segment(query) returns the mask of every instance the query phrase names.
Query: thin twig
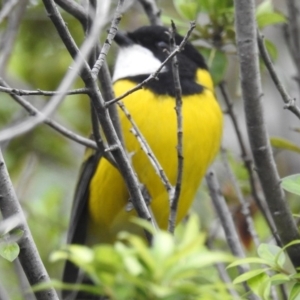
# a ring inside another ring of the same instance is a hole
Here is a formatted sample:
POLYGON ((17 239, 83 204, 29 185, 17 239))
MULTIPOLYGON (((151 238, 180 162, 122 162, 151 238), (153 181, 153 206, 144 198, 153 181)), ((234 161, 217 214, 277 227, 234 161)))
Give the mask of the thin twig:
MULTIPOLYGON (((178 204, 180 196, 183 172, 183 164, 184 160, 183 153, 183 131, 182 108, 182 93, 179 74, 178 61, 177 56, 172 57, 172 73, 174 85, 175 97, 175 106, 177 126, 177 173, 176 180, 174 197, 171 198, 170 207, 170 212, 168 226, 168 232, 174 233, 176 222, 178 204)), ((176 31, 175 23, 171 20, 170 41, 170 47, 171 51, 174 51, 176 47, 175 37, 176 31)), ((191 24, 191 28, 195 27, 195 24, 191 24)))
MULTIPOLYGON (((295 240, 300 238, 299 233, 286 200, 280 182, 280 178, 274 160, 266 128, 261 100, 263 94, 260 79, 260 75, 258 59, 256 27, 255 20, 255 5, 254 0, 235 0, 235 22, 237 46, 240 65, 241 82, 247 128, 251 147, 257 171, 265 197, 282 243, 285 245, 295 240)), ((294 245, 286 249, 290 258, 295 267, 300 267, 300 245, 294 245)))
POLYGON ((249 232, 253 240, 255 246, 257 247, 260 245, 260 241, 257 233, 255 229, 254 223, 252 219, 251 214, 249 207, 249 203, 247 203, 245 199, 234 175, 228 161, 226 150, 223 147, 221 150, 221 155, 222 161, 226 171, 227 175, 233 186, 238 200, 242 208, 242 213, 245 217, 247 225, 248 232, 249 232))
POLYGON ((187 33, 184 37, 182 41, 179 46, 176 47, 170 54, 162 63, 156 71, 150 75, 143 81, 131 89, 121 95, 120 96, 106 102, 106 106, 108 106, 119 101, 124 98, 138 90, 142 89, 146 84, 155 79, 157 79, 158 74, 159 74, 165 65, 175 56, 180 52, 182 51, 190 36, 192 32, 195 27, 195 23, 191 21, 190 27, 187 33))
MULTIPOLYGON (((22 225, 16 227, 24 233, 18 242, 20 249, 19 259, 21 264, 30 284, 33 285, 40 283, 49 281, 49 277, 40 257, 25 218, 23 214, 22 209, 16 196, 3 158, 1 150, 0 151, 0 210, 4 219, 17 215, 19 218, 22 225)), ((48 290, 35 293, 37 299, 44 300, 58 300, 58 296, 53 288, 46 289, 48 290)))
POLYGON ((98 74, 103 64, 106 59, 107 54, 110 48, 118 29, 118 26, 121 19, 121 14, 123 3, 123 1, 119 1, 118 5, 117 5, 111 25, 106 39, 102 47, 101 51, 97 60, 92 69, 92 74, 94 77, 94 79, 98 78, 98 74))
POLYGON ((169 195, 169 199, 172 199, 174 196, 174 188, 169 181, 166 174, 163 169, 156 157, 145 138, 134 121, 131 115, 122 102, 118 102, 119 107, 123 111, 127 118, 130 122, 132 126, 131 131, 137 139, 142 149, 146 154, 148 156, 149 160, 157 174, 160 178, 166 189, 169 195))
POLYGON ((219 87, 221 92, 224 100, 227 107, 227 112, 229 115, 233 124, 234 129, 236 133, 238 141, 240 147, 241 155, 245 167, 248 173, 251 191, 254 200, 257 205, 262 213, 267 223, 278 246, 282 246, 282 244, 279 237, 273 220, 269 210, 265 202, 261 198, 257 189, 257 178, 254 172, 254 168, 252 159, 250 157, 247 152, 245 143, 242 135, 240 131, 240 127, 235 113, 233 109, 233 104, 229 97, 226 87, 224 82, 220 82, 219 87))
POLYGON ((12 0, 10 1, 4 2, 4 4, 0 12, 0 23, 2 23, 4 19, 5 18, 11 13, 14 8, 14 7, 18 2, 18 0, 12 0))
MULTIPOLYGON (((18 1, 18 2, 12 11, 8 14, 7 26, 1 37, 0 44, 1 53, 0 58, 0 77, 5 73, 5 69, 10 57, 13 52, 12 49, 20 27, 22 19, 25 15, 25 11, 27 7, 28 0, 18 1)), ((14 1, 6 1, 7 5, 9 5, 14 1)))
MULTIPOLYGON (((57 91, 46 91, 38 89, 36 90, 26 90, 22 89, 10 88, 2 86, 0 86, 0 92, 2 92, 13 95, 24 96, 38 95, 47 96, 51 96, 59 94, 59 92, 57 91)), ((88 94, 88 90, 85 88, 79 88, 81 89, 76 89, 65 92, 64 94, 67 95, 88 94)), ((1 77, 0 79, 1 81, 1 77)))
MULTIPOLYGON (((80 144, 93 149, 97 149, 97 146, 94 141, 91 140, 83 137, 71 131, 53 120, 49 118, 45 118, 43 122, 64 136, 80 144)), ((24 108, 31 116, 42 115, 42 112, 41 112, 37 109, 25 99, 22 97, 18 96, 15 94, 11 94, 12 98, 24 108)), ((1 85, 8 89, 11 89, 7 83, 2 79, 0 77, 0 85, 1 85)))
POLYGON ((299 118, 300 118, 300 109, 295 103, 295 99, 290 96, 287 91, 283 84, 280 80, 276 72, 270 57, 266 48, 264 44, 263 37, 259 31, 257 33, 258 47, 262 58, 276 87, 282 98, 285 104, 284 108, 289 110, 293 113, 299 118))
MULTIPOLYGON (((209 170, 206 175, 206 180, 209 191, 214 207, 222 225, 223 230, 224 230, 227 243, 233 255, 237 256, 244 259, 245 255, 242 245, 240 241, 230 212, 227 204, 221 192, 219 184, 214 172, 215 171, 209 170)), ((244 265, 239 265, 238 268, 239 273, 242 274, 250 270, 244 265)), ((246 292, 249 292, 250 290, 247 284, 244 282, 243 286, 246 292)), ((254 295, 252 298, 255 299, 254 295)))
POLYGON ((155 0, 139 0, 140 4, 143 6, 144 10, 147 15, 151 25, 162 25, 162 22, 160 18, 161 12, 161 10, 157 7, 156 2, 155 0))
POLYGON ((299 14, 299 4, 294 0, 287 0, 288 18, 288 26, 289 44, 292 56, 293 59, 297 69, 297 81, 299 88, 300 86, 300 35, 299 14))

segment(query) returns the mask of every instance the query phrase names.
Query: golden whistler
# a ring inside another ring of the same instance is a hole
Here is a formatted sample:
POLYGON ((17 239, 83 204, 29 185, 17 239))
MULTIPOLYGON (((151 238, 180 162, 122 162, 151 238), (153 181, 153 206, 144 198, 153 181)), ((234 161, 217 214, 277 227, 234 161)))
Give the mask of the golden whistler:
MULTIPOLYGON (((180 222, 188 212, 204 174, 214 158, 219 149, 223 124, 222 113, 215 97, 213 83, 204 59, 200 53, 188 42, 178 56, 179 72, 182 91, 183 147, 183 175, 176 224, 180 222)), ((68 236, 68 243, 85 244, 105 243, 114 241, 118 232, 122 230, 137 231, 130 221, 131 216, 136 215, 134 209, 128 210, 129 194, 123 179, 118 170, 105 159, 93 152, 84 162, 75 195, 68 236)), ((171 184, 175 186, 177 173, 177 125, 175 107, 175 91, 170 61, 163 68, 157 80, 153 80, 142 89, 128 96, 122 100, 143 135, 163 168, 171 184)), ((169 54, 169 38, 168 31, 165 27, 157 26, 146 26, 126 34, 118 33, 115 39, 120 49, 116 59, 113 78, 115 95, 119 96, 144 80, 159 67, 169 54)), ((139 180, 145 187, 150 197, 150 206, 159 227, 164 229, 168 227, 169 211, 169 202, 168 193, 136 138, 130 131, 132 125, 120 109, 119 114, 125 146, 139 180)), ((71 263, 67 263, 64 274, 64 282, 77 282, 78 271, 71 263)), ((176 44, 180 44, 183 38, 176 34, 176 44)))

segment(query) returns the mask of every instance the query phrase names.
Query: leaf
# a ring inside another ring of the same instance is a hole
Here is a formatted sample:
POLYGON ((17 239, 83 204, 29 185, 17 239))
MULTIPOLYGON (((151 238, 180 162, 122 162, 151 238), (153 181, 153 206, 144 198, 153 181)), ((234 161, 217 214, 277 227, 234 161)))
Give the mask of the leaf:
POLYGON ((3 242, 5 243, 0 244, 0 256, 2 256, 2 257, 10 262, 14 261, 18 256, 20 251, 19 245, 15 242, 7 243, 3 242))
POLYGON ((184 18, 190 20, 195 20, 197 16, 199 8, 198 4, 196 0, 174 0, 173 2, 176 9, 179 14, 184 18))
POLYGON ((261 274, 266 272, 269 269, 258 269, 256 270, 252 270, 245 273, 241 275, 234 279, 233 284, 236 284, 241 283, 245 281, 247 281, 261 274))
POLYGON ((285 150, 294 151, 292 152, 300 153, 300 146, 297 145, 293 143, 286 139, 278 137, 271 137, 270 140, 271 144, 273 147, 285 150))
POLYGON ((261 258, 253 257, 248 257, 250 258, 246 258, 238 259, 234 262, 230 264, 227 268, 231 268, 233 267, 242 265, 247 264, 255 263, 256 264, 263 264, 270 265, 269 262, 261 258))
POLYGON ((271 13, 267 13, 257 16, 256 20, 258 25, 259 29, 262 29, 266 27, 267 26, 283 23, 287 22, 286 21, 286 18, 281 14, 277 12, 273 12, 271 13))
POLYGON ((288 282, 292 280, 291 279, 290 276, 286 275, 287 274, 283 274, 279 273, 281 274, 276 274, 270 278, 272 285, 274 285, 283 284, 288 282))
POLYGON ((294 193, 292 194, 300 195, 300 174, 295 174, 293 175, 292 175, 282 178, 282 183, 281 181, 282 188, 289 192, 294 193))
POLYGON ((295 283, 293 287, 291 289, 288 300, 299 300, 300 290, 300 283, 295 283))
POLYGON ((258 248, 257 251, 259 257, 269 262, 270 265, 274 267, 277 265, 279 265, 281 269, 282 268, 286 260, 285 254, 284 253, 281 248, 275 245, 262 243, 258 248))
POLYGON ((272 25, 286 22, 286 19, 283 14, 280 13, 275 11, 271 0, 266 0, 261 3, 261 4, 257 6, 256 13, 256 20, 259 28, 261 29, 269 25, 272 25))

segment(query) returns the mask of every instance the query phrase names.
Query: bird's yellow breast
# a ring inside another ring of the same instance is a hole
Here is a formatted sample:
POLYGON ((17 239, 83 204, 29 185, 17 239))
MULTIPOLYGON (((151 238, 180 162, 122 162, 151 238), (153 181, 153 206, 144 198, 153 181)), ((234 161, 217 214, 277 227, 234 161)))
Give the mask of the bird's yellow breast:
MULTIPOLYGON (((183 148, 184 164, 180 199, 178 208, 177 223, 185 216, 192 202, 200 182, 213 159, 219 149, 222 131, 222 114, 219 106, 215 98, 209 73, 200 70, 197 75, 200 82, 205 80, 207 84, 201 94, 183 96, 182 114, 183 118, 183 148)), ((133 118, 165 171, 171 183, 175 184, 177 172, 177 125, 174 98, 167 95, 156 95, 148 89, 142 89, 130 95, 124 99, 124 103, 133 118)), ((89 214, 91 218, 90 227, 98 242, 107 242, 114 239, 116 233, 123 229, 129 229, 128 220, 134 212, 126 212, 125 207, 128 202, 129 196, 122 178, 118 171, 103 158, 99 164, 90 185, 89 214)), ((151 209, 160 228, 167 228, 169 212, 169 204, 168 195, 159 177, 156 173, 147 156, 142 150, 140 145, 130 130, 132 126, 122 111, 119 111, 120 119, 127 151, 132 160, 133 166, 141 183, 145 185, 151 197, 151 209)), ((119 80, 113 86, 117 97, 136 85, 128 80, 119 80)))

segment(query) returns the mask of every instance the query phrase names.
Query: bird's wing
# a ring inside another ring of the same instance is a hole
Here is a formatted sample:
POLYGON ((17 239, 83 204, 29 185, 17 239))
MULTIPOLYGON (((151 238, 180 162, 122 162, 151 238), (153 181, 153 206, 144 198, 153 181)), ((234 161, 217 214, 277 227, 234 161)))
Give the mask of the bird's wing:
MULTIPOLYGON (((101 157, 101 153, 95 152, 94 154, 89 156, 82 165, 80 174, 75 193, 71 215, 69 229, 67 237, 67 244, 84 244, 85 240, 88 222, 88 214, 87 207, 88 209, 89 189, 90 182, 101 157)), ((75 265, 68 261, 67 261, 64 268, 63 277, 63 282, 70 283, 74 283, 77 281, 79 270, 75 265)))

